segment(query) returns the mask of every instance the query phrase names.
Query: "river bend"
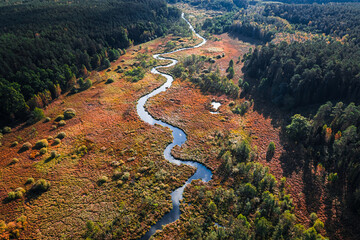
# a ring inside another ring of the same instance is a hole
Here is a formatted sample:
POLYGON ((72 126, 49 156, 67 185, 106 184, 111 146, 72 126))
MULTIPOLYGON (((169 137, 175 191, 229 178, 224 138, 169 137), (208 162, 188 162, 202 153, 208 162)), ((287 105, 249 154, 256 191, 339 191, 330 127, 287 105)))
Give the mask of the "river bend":
POLYGON ((142 240, 149 239, 157 230, 162 229, 162 226, 173 222, 179 219, 181 213, 179 208, 181 199, 183 198, 183 192, 186 186, 193 180, 200 179, 205 182, 208 182, 212 176, 212 171, 200 163, 192 161, 184 161, 173 157, 171 153, 172 148, 177 145, 180 146, 186 142, 186 133, 181 129, 159 120, 154 119, 146 110, 144 107, 148 99, 164 91, 171 86, 174 80, 172 76, 167 74, 162 73, 157 70, 159 68, 167 68, 176 65, 178 61, 174 59, 165 57, 163 55, 200 47, 206 43, 206 39, 198 34, 188 20, 184 17, 184 13, 182 13, 182 19, 184 19, 189 26, 191 30, 198 38, 202 39, 201 43, 193 47, 183 48, 167 53, 153 55, 154 58, 160 60, 170 60, 171 64, 154 67, 150 72, 154 74, 159 74, 165 77, 167 81, 160 87, 139 99, 137 106, 137 113, 143 121, 152 125, 157 124, 171 129, 173 137, 173 142, 166 147, 164 154, 165 159, 172 163, 179 165, 184 164, 192 166, 196 168, 195 174, 190 177, 183 186, 179 187, 171 193, 171 197, 173 206, 172 210, 166 214, 154 225, 150 229, 141 239, 142 240))

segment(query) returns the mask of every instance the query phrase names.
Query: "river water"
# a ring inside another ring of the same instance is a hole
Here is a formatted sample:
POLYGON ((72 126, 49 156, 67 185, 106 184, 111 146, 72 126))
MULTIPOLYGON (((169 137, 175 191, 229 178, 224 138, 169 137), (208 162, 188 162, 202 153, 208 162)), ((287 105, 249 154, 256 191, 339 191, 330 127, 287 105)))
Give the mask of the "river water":
POLYGON ((165 159, 172 163, 179 165, 184 164, 192 166, 196 168, 195 174, 188 179, 184 185, 178 188, 171 193, 171 197, 173 206, 172 210, 166 214, 154 225, 150 229, 141 239, 142 240, 149 239, 157 230, 162 229, 162 226, 173 222, 179 219, 181 213, 179 208, 181 199, 183 198, 183 192, 186 186, 193 180, 200 179, 205 182, 208 182, 212 176, 212 171, 202 164, 194 161, 185 161, 174 158, 171 154, 171 149, 177 145, 180 146, 186 142, 186 133, 181 129, 159 120, 154 119, 145 109, 145 105, 148 99, 162 92, 166 91, 166 89, 172 85, 173 77, 167 74, 162 73, 157 70, 159 68, 164 68, 173 66, 177 64, 177 60, 165 57, 163 55, 177 52, 193 48, 198 48, 206 43, 206 39, 196 33, 193 27, 184 16, 182 12, 182 19, 186 21, 192 31, 198 38, 203 39, 201 43, 193 47, 179 49, 171 52, 153 55, 154 59, 165 60, 171 60, 171 63, 167 65, 154 67, 150 72, 154 74, 159 74, 165 77, 167 80, 163 85, 150 93, 140 98, 137 105, 137 113, 143 121, 152 125, 157 124, 171 129, 173 137, 173 142, 166 147, 164 154, 165 159))

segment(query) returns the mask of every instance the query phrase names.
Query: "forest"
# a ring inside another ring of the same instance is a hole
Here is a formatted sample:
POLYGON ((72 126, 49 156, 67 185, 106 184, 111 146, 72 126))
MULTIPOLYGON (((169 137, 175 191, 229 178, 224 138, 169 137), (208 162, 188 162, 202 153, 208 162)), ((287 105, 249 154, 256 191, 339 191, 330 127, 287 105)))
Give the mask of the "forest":
POLYGON ((248 5, 248 0, 212 0, 208 1, 196 0, 170 0, 167 2, 172 3, 178 3, 180 2, 187 3, 195 7, 208 9, 211 10, 216 10, 231 11, 236 10, 239 8, 246 8, 248 5))
POLYGON ((65 1, 56 2, 27 1, 22 4, 8 4, 1 7, 0 14, 0 99, 2 103, 0 109, 1 125, 11 122, 15 119, 26 119, 35 107, 44 107, 61 93, 70 89, 77 78, 81 76, 86 77, 91 70, 110 67, 110 62, 118 58, 128 46, 150 40, 168 33, 179 28, 176 23, 180 17, 180 11, 174 7, 167 7, 165 0, 137 1, 115 1, 111 0, 105 1, 88 0, 69 3, 65 1))
POLYGON ((275 104, 286 109, 318 103, 323 103, 327 101, 339 101, 354 102, 358 103, 360 95, 359 81, 360 75, 360 67, 357 62, 360 61, 360 49, 352 44, 342 44, 336 41, 329 43, 322 41, 309 41, 304 43, 294 42, 290 44, 283 42, 278 45, 270 44, 254 51, 247 59, 244 68, 246 74, 251 78, 256 89, 260 93, 275 104))
POLYGON ((323 181, 333 194, 346 197, 344 203, 355 213, 359 214, 360 198, 359 191, 359 131, 360 67, 360 33, 359 29, 360 21, 360 4, 351 3, 347 4, 305 5, 284 5, 272 4, 265 6, 263 14, 266 17, 279 17, 288 21, 294 29, 308 33, 313 33, 332 37, 326 41, 322 39, 310 39, 304 42, 293 41, 289 43, 283 42, 276 44, 270 43, 264 46, 256 48, 249 54, 245 54, 243 59, 244 63, 243 71, 252 89, 252 94, 258 94, 263 98, 269 100, 280 109, 286 112, 303 112, 304 116, 296 114, 291 118, 289 124, 283 130, 289 143, 304 146, 305 155, 296 159, 311 165, 315 169, 320 169, 325 172, 323 181))
POLYGON ((352 208, 356 212, 360 215, 360 154, 359 150, 360 138, 359 130, 360 124, 360 107, 354 103, 346 104, 342 102, 333 103, 329 102, 320 106, 315 115, 309 119, 304 117, 299 114, 293 116, 291 122, 286 128, 286 133, 291 141, 295 141, 304 145, 306 150, 305 158, 312 159, 314 167, 326 170, 328 177, 324 180, 327 184, 329 188, 338 191, 346 196, 346 204, 352 208))

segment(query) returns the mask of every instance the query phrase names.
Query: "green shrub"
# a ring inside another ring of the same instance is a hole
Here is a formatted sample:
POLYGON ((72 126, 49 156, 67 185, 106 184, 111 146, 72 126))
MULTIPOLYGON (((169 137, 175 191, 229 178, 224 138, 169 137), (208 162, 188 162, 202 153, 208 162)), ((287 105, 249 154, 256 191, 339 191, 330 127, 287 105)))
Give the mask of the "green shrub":
POLYGON ((336 182, 338 178, 338 174, 336 173, 330 173, 328 177, 328 181, 331 182, 336 182))
POLYGON ((18 188, 14 190, 16 191, 12 191, 8 193, 7 199, 11 201, 13 200, 22 198, 25 192, 26 192, 25 189, 21 188, 23 187, 18 187, 18 188))
POLYGON ((88 150, 86 146, 84 145, 80 146, 77 150, 78 155, 79 154, 83 154, 87 153, 87 149, 88 150))
POLYGON ((98 184, 101 185, 107 182, 108 181, 108 177, 106 176, 101 176, 98 180, 98 184))
POLYGON ((30 149, 31 147, 32 149, 32 144, 29 142, 27 142, 23 144, 20 150, 21 151, 26 151, 30 149))
POLYGON ((51 184, 47 181, 44 179, 40 179, 32 186, 31 191, 36 192, 43 192, 47 191, 50 187, 51 184))
POLYGON ((64 119, 64 115, 58 115, 55 119, 56 122, 58 122, 64 119))
POLYGON ((15 141, 11 144, 11 147, 14 147, 18 145, 18 143, 19 142, 15 141))
POLYGON ((128 172, 124 172, 123 177, 122 175, 122 179, 123 181, 127 181, 130 177, 130 173, 128 172))
POLYGON ((13 165, 19 162, 19 159, 15 158, 13 158, 10 164, 13 165))
POLYGON ((136 82, 143 79, 145 75, 145 72, 143 68, 139 67, 135 68, 134 68, 125 72, 125 75, 131 77, 131 81, 134 82, 136 82))
POLYGON ((16 198, 16 193, 13 191, 12 191, 8 193, 7 199, 10 201, 17 199, 16 198))
POLYGON ((55 151, 51 151, 50 158, 53 158, 51 159, 56 158, 57 154, 57 152, 55 151))
POLYGON ((20 187, 19 187, 15 189, 15 192, 20 192, 25 193, 26 191, 24 188, 20 187))
POLYGON ((51 136, 48 136, 47 139, 49 141, 55 139, 51 136))
POLYGON ((310 219, 313 225, 315 222, 318 218, 317 214, 313 212, 310 214, 310 219))
POLYGON ((63 116, 64 114, 64 119, 69 119, 73 118, 76 114, 76 111, 74 109, 70 108, 69 108, 65 110, 63 116))
POLYGON ((34 178, 30 177, 30 179, 29 177, 25 183, 25 185, 33 184, 35 182, 34 178))
POLYGON ((105 84, 110 84, 114 82, 114 79, 110 78, 106 80, 108 81, 105 82, 105 84))
POLYGON ((57 134, 56 138, 61 139, 65 138, 66 137, 66 133, 65 132, 61 132, 57 134))
POLYGON ((271 141, 268 146, 267 152, 267 156, 268 158, 272 158, 274 156, 276 147, 275 148, 275 143, 271 141))
POLYGON ((63 120, 62 120, 57 124, 60 126, 65 126, 66 124, 67 123, 63 120))
POLYGON ((92 81, 89 79, 87 79, 81 87, 82 92, 84 90, 90 89, 88 88, 92 87, 92 81))
POLYGON ((122 172, 119 170, 115 170, 113 175, 113 179, 116 179, 114 180, 119 179, 120 179, 122 175, 122 172))
POLYGON ((40 149, 40 154, 42 155, 46 153, 47 153, 47 148, 45 147, 40 149))
POLYGON ((13 130, 9 127, 7 126, 3 128, 3 133, 6 134, 11 132, 13 130))
POLYGON ((61 143, 61 140, 57 138, 55 138, 53 142, 53 145, 57 145, 61 143))
POLYGON ((37 141, 35 145, 35 149, 40 149, 48 147, 48 145, 49 145, 47 140, 46 139, 42 139, 42 140, 37 141))
POLYGON ((33 124, 39 121, 45 117, 44 112, 42 109, 35 107, 35 108, 31 113, 30 118, 28 122, 28 123, 33 124))
POLYGON ((319 232, 324 229, 324 223, 319 219, 317 219, 314 224, 313 226, 317 232, 319 232))
POLYGON ((51 121, 51 118, 50 117, 46 117, 44 121, 44 123, 51 121))

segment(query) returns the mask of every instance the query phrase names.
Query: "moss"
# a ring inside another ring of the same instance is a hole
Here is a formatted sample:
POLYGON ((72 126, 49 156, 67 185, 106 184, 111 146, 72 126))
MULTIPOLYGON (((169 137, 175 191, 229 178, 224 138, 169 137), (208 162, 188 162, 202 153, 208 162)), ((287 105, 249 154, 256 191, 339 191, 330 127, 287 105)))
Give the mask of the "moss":
POLYGON ((42 139, 42 140, 37 141, 34 148, 36 149, 40 149, 48 147, 48 145, 49 145, 47 140, 46 139, 42 139))
POLYGON ((69 108, 65 110, 63 116, 64 114, 64 119, 70 119, 74 117, 75 117, 76 113, 76 111, 74 109, 70 108, 69 108))

